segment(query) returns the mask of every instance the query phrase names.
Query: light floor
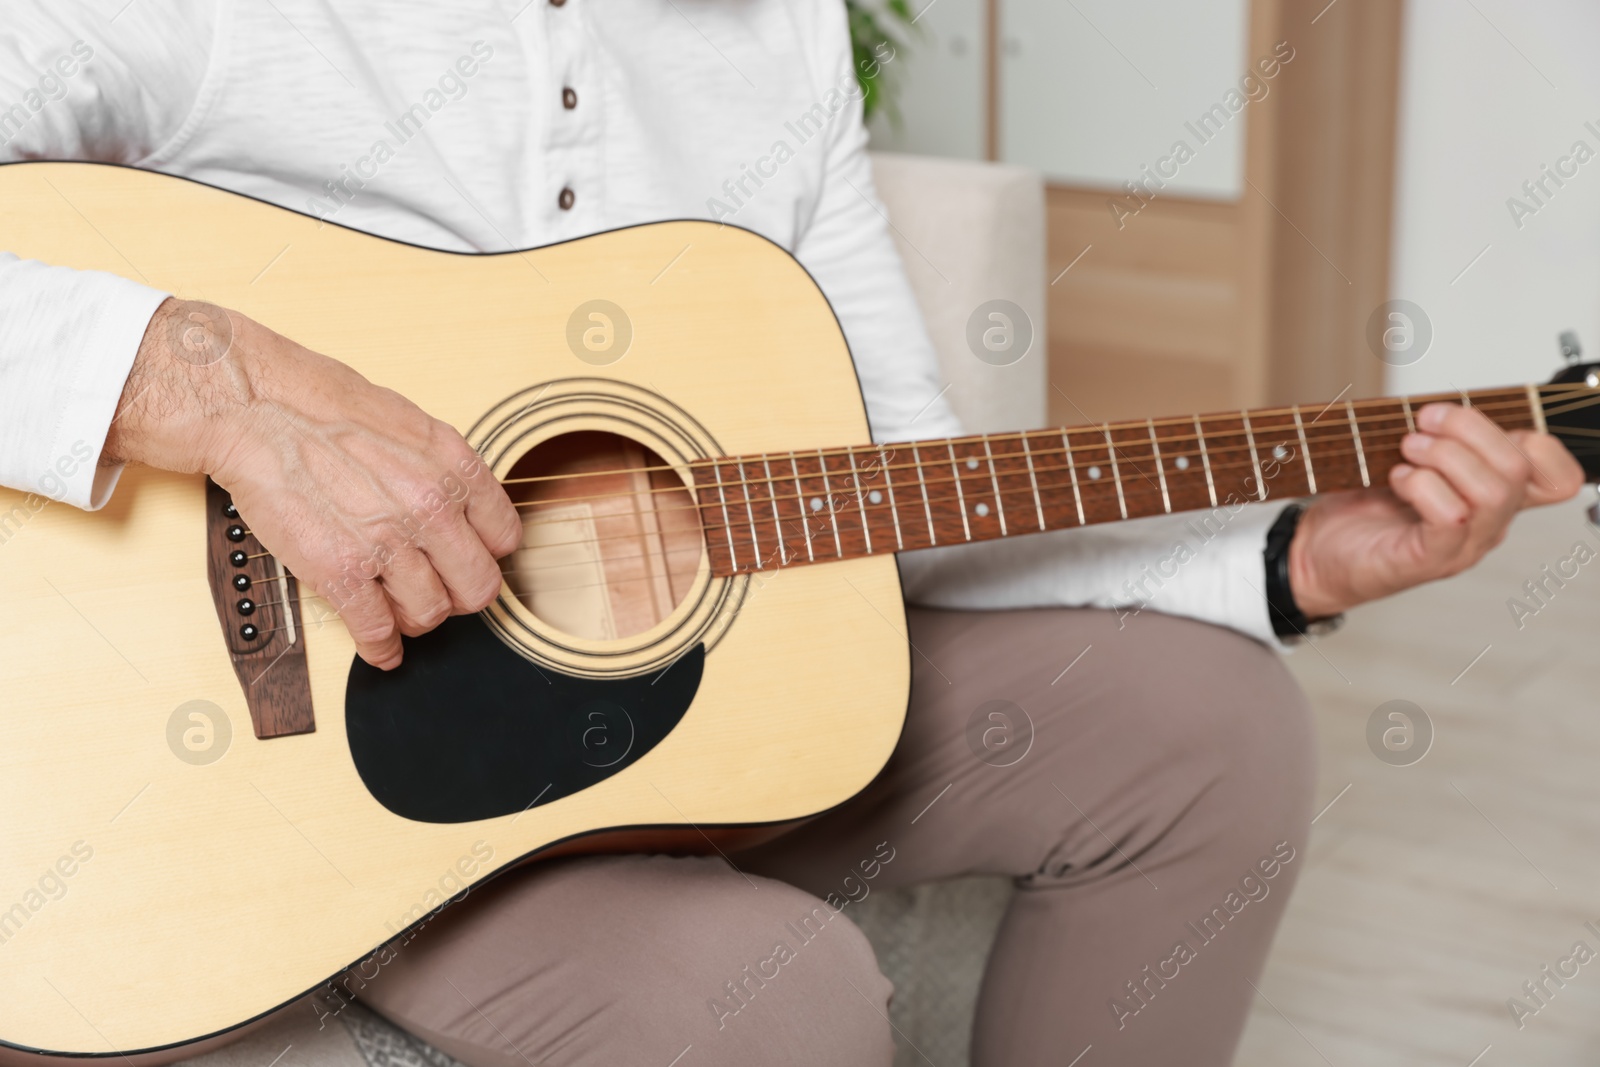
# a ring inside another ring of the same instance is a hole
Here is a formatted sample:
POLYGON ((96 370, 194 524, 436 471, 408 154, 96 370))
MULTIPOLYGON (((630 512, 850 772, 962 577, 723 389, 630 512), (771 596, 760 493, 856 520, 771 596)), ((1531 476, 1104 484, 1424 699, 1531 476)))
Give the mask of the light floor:
POLYGON ((1316 706, 1322 754, 1317 806, 1333 802, 1314 825, 1306 866, 1276 943, 1239 1055, 1239 1067, 1424 1067, 1600 1065, 1600 938, 1583 926, 1589 920, 1600 930, 1600 606, 1600 557, 1589 563, 1518 630, 1506 601, 1584 540, 1600 556, 1600 537, 1573 504, 1523 515, 1505 544, 1470 574, 1352 612, 1346 629, 1290 656, 1292 668, 1316 706), (1392 699, 1410 700, 1430 716, 1436 733, 1431 751, 1411 767, 1387 766, 1368 749, 1365 726, 1374 708, 1392 699), (1506 1004, 1544 965, 1556 966, 1582 940, 1597 954, 1542 1007, 1519 1031, 1506 1004))

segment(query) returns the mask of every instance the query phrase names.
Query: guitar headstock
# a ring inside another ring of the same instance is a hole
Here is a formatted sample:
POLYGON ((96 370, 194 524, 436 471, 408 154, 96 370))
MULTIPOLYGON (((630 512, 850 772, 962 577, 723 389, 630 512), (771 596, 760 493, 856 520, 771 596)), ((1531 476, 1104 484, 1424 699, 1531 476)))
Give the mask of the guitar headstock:
MULTIPOLYGON (((1566 366, 1538 391, 1548 432, 1558 438, 1579 461, 1590 483, 1600 483, 1600 363, 1586 363, 1573 361, 1566 366)), ((1576 340, 1568 334, 1562 334, 1562 353, 1572 358, 1579 355, 1576 340)))

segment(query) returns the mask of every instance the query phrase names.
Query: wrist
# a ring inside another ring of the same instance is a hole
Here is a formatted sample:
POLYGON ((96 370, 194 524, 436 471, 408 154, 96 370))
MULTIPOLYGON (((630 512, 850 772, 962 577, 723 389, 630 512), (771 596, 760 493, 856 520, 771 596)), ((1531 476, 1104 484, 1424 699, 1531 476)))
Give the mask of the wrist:
POLYGON ((245 435, 260 400, 249 333, 262 329, 244 317, 208 303, 167 299, 151 318, 126 382, 101 456, 106 463, 132 462, 173 471, 210 474, 225 464, 245 435))
POLYGON ((1313 583, 1306 564, 1310 561, 1304 547, 1309 543, 1301 518, 1308 515, 1306 508, 1297 503, 1284 508, 1267 533, 1263 556, 1265 571, 1265 598, 1273 632, 1281 640, 1291 643, 1336 628, 1341 620, 1337 609, 1326 610, 1326 602, 1313 583), (1302 591, 1309 595, 1302 601, 1302 591))
POLYGON ((1340 615, 1352 605, 1329 588, 1318 566, 1313 548, 1320 515, 1316 506, 1303 509, 1287 549, 1287 580, 1295 603, 1306 618, 1314 621, 1340 615))

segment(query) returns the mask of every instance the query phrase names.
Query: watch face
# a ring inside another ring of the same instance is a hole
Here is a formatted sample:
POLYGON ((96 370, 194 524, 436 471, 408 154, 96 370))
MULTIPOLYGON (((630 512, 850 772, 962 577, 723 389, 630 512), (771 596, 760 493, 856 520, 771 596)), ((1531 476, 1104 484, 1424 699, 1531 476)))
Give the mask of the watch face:
POLYGON ((1309 621, 1304 630, 1308 636, 1318 637, 1333 633, 1343 625, 1346 617, 1342 614, 1309 621))

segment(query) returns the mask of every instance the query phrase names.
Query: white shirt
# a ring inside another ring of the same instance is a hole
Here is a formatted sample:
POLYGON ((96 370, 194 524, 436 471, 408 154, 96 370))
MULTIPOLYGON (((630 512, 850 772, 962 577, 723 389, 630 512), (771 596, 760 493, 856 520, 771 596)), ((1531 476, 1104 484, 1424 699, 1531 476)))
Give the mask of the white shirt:
MULTIPOLYGON (((0 162, 34 159, 109 161, 184 176, 386 237, 459 252, 540 246, 597 231, 667 218, 726 217, 791 250, 824 290, 853 351, 875 440, 956 436, 962 428, 940 394, 937 362, 874 193, 843 5, 829 0, 471 0, 447 4, 431 0, 6 0, 0 27, 0 162)), ((137 344, 164 294, 120 278, 0 257, 0 483, 93 509, 106 503, 118 471, 96 464, 137 344)), ((911 553, 901 559, 909 599, 937 607, 991 608, 1063 605, 1142 606, 1221 623, 1273 643, 1261 590, 1263 536, 1277 509, 1246 509, 1217 536, 1205 539, 1180 516, 911 553)))

